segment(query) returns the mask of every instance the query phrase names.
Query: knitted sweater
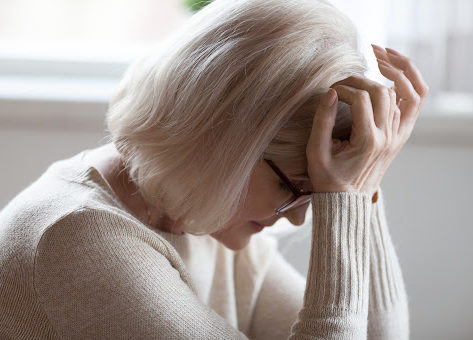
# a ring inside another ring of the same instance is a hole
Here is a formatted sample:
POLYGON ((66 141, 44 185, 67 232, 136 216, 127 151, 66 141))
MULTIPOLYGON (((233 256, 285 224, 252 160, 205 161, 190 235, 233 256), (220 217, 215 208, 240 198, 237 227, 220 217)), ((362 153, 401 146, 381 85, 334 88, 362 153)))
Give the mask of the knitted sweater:
POLYGON ((70 158, 53 163, 42 176, 15 197, 0 213, 0 339, 341 339, 407 339, 409 331, 407 298, 398 259, 389 234, 383 207, 383 196, 380 189, 377 203, 371 203, 370 195, 353 193, 314 193, 313 198, 312 242, 306 281, 278 252, 276 239, 264 234, 254 234, 247 247, 239 251, 230 250, 210 236, 178 235, 152 229, 130 214, 118 199, 110 186, 96 169, 83 161, 86 150, 70 158))

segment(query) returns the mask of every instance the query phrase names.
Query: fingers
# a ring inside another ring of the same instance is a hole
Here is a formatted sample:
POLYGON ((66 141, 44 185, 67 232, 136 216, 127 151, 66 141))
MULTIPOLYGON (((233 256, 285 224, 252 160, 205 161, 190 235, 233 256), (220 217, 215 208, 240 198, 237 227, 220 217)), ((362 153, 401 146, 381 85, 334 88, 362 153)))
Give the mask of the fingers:
POLYGON ((393 110, 391 97, 395 95, 394 91, 376 82, 369 79, 355 76, 351 76, 332 85, 346 85, 367 91, 369 93, 374 114, 375 123, 379 129, 387 129, 391 127, 392 115, 390 115, 391 110, 393 110))
POLYGON ((386 50, 376 45, 372 45, 375 54, 378 58, 380 72, 387 78, 394 81, 396 90, 399 98, 397 102, 401 112, 401 118, 399 133, 409 137, 419 112, 425 98, 428 93, 429 89, 417 67, 413 64, 411 60, 394 50, 387 48, 386 50))
MULTIPOLYGON (((383 48, 379 46, 372 44, 371 44, 373 48, 374 53, 377 59, 378 59, 378 64, 380 59, 381 60, 391 63, 391 61, 389 58, 387 51, 383 48)), ((396 101, 397 105, 399 104, 401 99, 399 94, 396 88, 395 83, 392 87, 393 91, 394 89, 396 93, 396 101)))
POLYGON ((325 165, 330 160, 332 145, 332 133, 335 122, 337 107, 337 92, 333 89, 329 89, 328 92, 320 96, 320 100, 313 120, 312 130, 309 138, 308 145, 306 150, 308 159, 312 159, 316 156, 321 158, 315 161, 322 161, 325 165))
POLYGON ((390 103, 388 119, 388 125, 385 130, 386 131, 387 141, 391 142, 393 134, 397 135, 397 129, 393 131, 393 121, 396 109, 398 111, 399 111, 399 107, 397 105, 397 96, 395 90, 391 88, 389 88, 390 99, 390 103))
POLYGON ((403 72, 384 61, 380 60, 379 62, 378 60, 380 72, 387 78, 394 81, 397 90, 399 95, 402 100, 399 104, 401 109, 402 115, 402 119, 411 119, 417 115, 418 109, 420 102, 420 98, 417 92, 416 92, 408 78, 405 76, 403 72))
MULTIPOLYGON (((384 54, 376 54, 378 64, 378 68, 382 62, 380 61, 383 61, 389 64, 394 67, 389 59, 387 55, 387 52, 384 52, 384 54)), ((390 88, 393 89, 395 91, 396 99, 396 104, 399 104, 401 100, 401 97, 399 92, 396 87, 396 84, 392 84, 394 85, 390 88)), ((384 75, 381 69, 380 68, 380 72, 384 75)))
POLYGON ((396 106, 393 112, 392 128, 392 132, 396 137, 399 133, 399 130, 401 113, 399 107, 396 106))
POLYGON ((402 70, 406 76, 411 82, 416 92, 424 99, 427 95, 429 91, 429 87, 423 78, 420 71, 413 63, 410 59, 402 55, 398 52, 390 48, 386 48, 387 54, 392 64, 402 70))
POLYGON ((382 60, 390 64, 404 73, 406 77, 411 83, 416 92, 421 97, 425 97, 429 91, 429 88, 422 76, 419 70, 410 59, 402 55, 398 52, 392 49, 388 48, 384 49, 376 45, 372 45, 375 54, 377 58, 382 60))
POLYGON ((345 85, 336 85, 332 88, 336 89, 339 99, 345 102, 351 106, 352 118, 352 130, 350 138, 350 143, 361 147, 366 141, 366 139, 373 136, 377 129, 373 117, 373 110, 369 93, 367 91, 358 89, 345 85))

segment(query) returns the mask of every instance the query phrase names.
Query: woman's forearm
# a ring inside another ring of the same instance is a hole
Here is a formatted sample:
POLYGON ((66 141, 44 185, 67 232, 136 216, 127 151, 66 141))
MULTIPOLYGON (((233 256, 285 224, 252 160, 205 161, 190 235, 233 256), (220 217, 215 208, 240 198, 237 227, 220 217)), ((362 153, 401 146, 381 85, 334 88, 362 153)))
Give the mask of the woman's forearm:
POLYGON ((367 335, 369 283, 369 258, 371 202, 370 195, 357 193, 339 192, 337 193, 314 193, 313 198, 313 223, 311 253, 303 307, 298 315, 298 319, 291 329, 291 339, 366 339, 367 335))
POLYGON ((368 339, 371 340, 379 339, 384 340, 404 340, 409 338, 409 317, 407 296, 399 262, 395 249, 390 236, 384 206, 384 198, 381 190, 378 190, 378 202, 372 205, 370 236, 370 289, 368 323, 368 339))

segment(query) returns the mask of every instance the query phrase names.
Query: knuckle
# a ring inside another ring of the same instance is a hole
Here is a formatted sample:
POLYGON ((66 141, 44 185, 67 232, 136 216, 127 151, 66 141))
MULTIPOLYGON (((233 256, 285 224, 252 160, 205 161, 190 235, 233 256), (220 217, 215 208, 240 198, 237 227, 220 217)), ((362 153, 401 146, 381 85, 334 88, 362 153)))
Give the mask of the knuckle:
POLYGON ((370 97, 368 92, 363 90, 360 90, 357 94, 356 100, 362 105, 367 105, 371 103, 370 97))
POLYGON ((404 64, 406 68, 411 69, 415 68, 415 66, 412 60, 406 57, 405 56, 404 64))
POLYGON ((420 104, 421 98, 417 93, 413 93, 412 96, 412 100, 416 105, 420 104))
POLYGON ((384 86, 377 86, 375 90, 376 95, 382 98, 390 98, 390 89, 384 86))
POLYGON ((430 87, 428 85, 424 85, 422 88, 421 93, 422 91, 421 95, 423 96, 427 96, 427 95, 430 91, 430 87))

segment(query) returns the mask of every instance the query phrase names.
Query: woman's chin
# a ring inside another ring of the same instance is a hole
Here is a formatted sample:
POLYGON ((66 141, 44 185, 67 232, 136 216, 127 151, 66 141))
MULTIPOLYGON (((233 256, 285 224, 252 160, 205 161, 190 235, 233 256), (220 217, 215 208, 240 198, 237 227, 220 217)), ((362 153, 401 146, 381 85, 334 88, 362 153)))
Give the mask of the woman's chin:
POLYGON ((238 251, 243 249, 247 246, 249 242, 249 238, 245 239, 247 240, 232 240, 229 242, 220 242, 227 248, 234 251, 238 251))
POLYGON ((235 224, 230 227, 222 229, 216 232, 211 234, 211 236, 221 243, 227 248, 236 251, 241 250, 247 246, 252 236, 256 234, 262 230, 265 227, 253 221, 248 221, 247 223, 241 224, 235 224))

